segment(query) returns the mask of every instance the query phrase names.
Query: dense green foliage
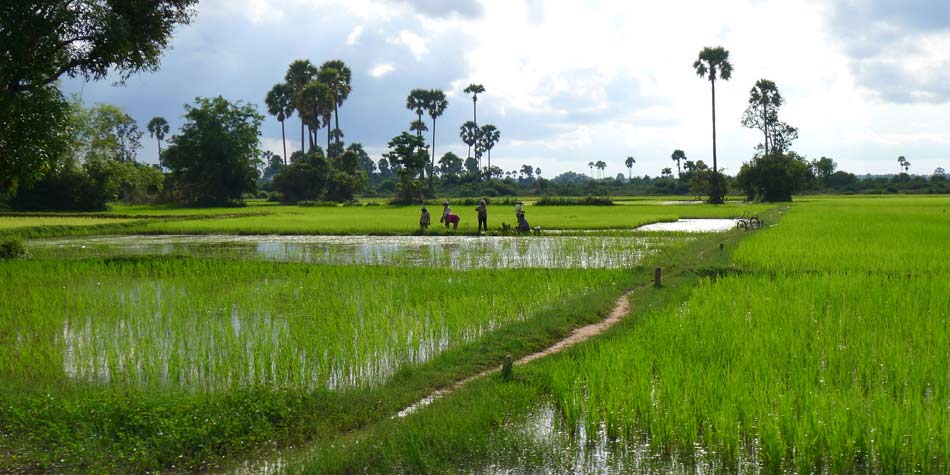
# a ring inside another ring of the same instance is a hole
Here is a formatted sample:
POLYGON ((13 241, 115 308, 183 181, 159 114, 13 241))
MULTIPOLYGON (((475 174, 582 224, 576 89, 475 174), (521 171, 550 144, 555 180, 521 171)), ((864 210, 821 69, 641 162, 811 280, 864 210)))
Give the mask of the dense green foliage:
POLYGON ((29 186, 45 174, 59 158, 69 134, 61 125, 67 120, 68 111, 55 83, 63 75, 96 80, 105 78, 110 71, 118 73, 121 79, 137 72, 157 70, 160 55, 168 44, 174 27, 190 22, 197 0, 164 0, 149 2, 114 2, 102 0, 62 1, 26 1, 3 2, 0 8, 0 84, 0 194, 19 185, 29 186))
POLYGON ((814 180, 813 172, 808 162, 792 152, 785 154, 774 153, 760 156, 742 166, 736 178, 735 185, 745 193, 747 199, 751 201, 783 202, 792 201, 792 193, 797 193, 808 187, 814 180))
POLYGON ((186 105, 185 123, 178 134, 172 137, 168 148, 163 155, 163 164, 170 169, 176 193, 182 201, 198 204, 223 204, 240 200, 243 193, 255 191, 256 180, 258 176, 257 161, 260 154, 259 146, 260 126, 263 119, 254 106, 240 102, 232 103, 219 96, 214 98, 197 98, 194 105, 186 105))
POLYGON ((68 138, 53 163, 53 167, 44 173, 30 186, 18 187, 9 202, 17 210, 60 210, 79 211, 104 210, 109 202, 139 203, 151 200, 162 191, 164 178, 159 169, 135 162, 142 134, 133 119, 117 107, 105 104, 87 108, 77 99, 69 106, 68 123, 64 127, 68 132, 68 138))

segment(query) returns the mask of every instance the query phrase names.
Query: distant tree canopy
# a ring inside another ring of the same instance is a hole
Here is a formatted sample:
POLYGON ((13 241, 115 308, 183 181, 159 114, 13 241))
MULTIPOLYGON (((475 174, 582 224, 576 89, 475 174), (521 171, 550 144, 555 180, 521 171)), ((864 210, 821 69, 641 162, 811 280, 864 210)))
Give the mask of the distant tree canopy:
POLYGON ((748 200, 775 202, 792 201, 792 194, 803 190, 811 185, 814 181, 814 176, 811 165, 803 158, 792 152, 785 154, 772 153, 755 159, 743 165, 736 178, 736 186, 743 190, 748 200))
POLYGON ((69 132, 62 127, 66 123, 69 109, 55 82, 64 75, 98 81, 114 70, 122 80, 137 72, 157 69, 162 50, 167 46, 174 28, 191 20, 197 0, 116 1, 106 0, 18 0, 0 2, 0 193, 20 185, 29 186, 47 173, 66 150, 69 132))
POLYGON ((11 206, 21 210, 61 210, 84 211, 105 209, 107 202, 119 200, 131 203, 147 202, 163 190, 163 176, 159 169, 135 162, 142 134, 134 120, 122 110, 112 105, 100 104, 88 109, 77 100, 69 105, 62 152, 57 156, 50 169, 46 170, 30 187, 18 187, 11 200, 11 206))
POLYGON ((327 159, 319 147, 306 154, 296 155, 292 164, 284 168, 273 177, 273 189, 281 193, 283 201, 287 203, 295 203, 306 200, 320 200, 340 202, 352 201, 357 193, 362 191, 366 188, 368 174, 364 169, 365 164, 364 159, 368 159, 360 144, 352 144, 337 158, 327 159))
POLYGON ((185 202, 200 204, 225 204, 240 200, 243 193, 255 191, 258 174, 256 166, 261 154, 259 148, 260 127, 263 117, 253 105, 240 102, 232 103, 219 96, 214 98, 196 98, 195 105, 186 105, 185 123, 179 134, 172 137, 169 146, 163 153, 163 162, 171 171, 178 196, 185 202))

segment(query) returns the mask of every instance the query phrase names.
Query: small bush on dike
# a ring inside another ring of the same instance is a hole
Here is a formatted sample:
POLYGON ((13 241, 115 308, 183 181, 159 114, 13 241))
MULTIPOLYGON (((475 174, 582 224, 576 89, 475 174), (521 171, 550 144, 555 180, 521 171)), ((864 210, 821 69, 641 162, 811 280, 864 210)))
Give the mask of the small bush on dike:
POLYGON ((0 259, 11 259, 23 257, 26 255, 26 249, 23 240, 20 238, 13 237, 11 238, 3 238, 0 242, 0 259))
POLYGON ((535 205, 542 206, 611 206, 615 203, 610 199, 606 197, 599 197, 589 196, 582 198, 552 197, 546 196, 536 202, 535 205))

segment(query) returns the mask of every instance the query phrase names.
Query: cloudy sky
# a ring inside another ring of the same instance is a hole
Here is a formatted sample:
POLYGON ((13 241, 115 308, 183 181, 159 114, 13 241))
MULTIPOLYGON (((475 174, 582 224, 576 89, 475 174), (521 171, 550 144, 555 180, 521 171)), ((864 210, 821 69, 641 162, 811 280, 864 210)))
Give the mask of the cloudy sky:
MULTIPOLYGON (((415 115, 405 109, 405 97, 412 88, 441 88, 449 95, 449 108, 436 125, 437 154, 451 150, 464 157, 467 147, 458 139, 458 127, 472 116, 472 102, 461 90, 474 81, 487 88, 478 100, 478 123, 494 123, 501 131, 501 141, 493 151, 492 162, 509 171, 526 164, 541 168, 546 178, 570 170, 588 174, 587 162, 604 160, 609 174, 626 173, 625 157, 636 156, 635 174, 657 175, 663 167, 673 166, 670 153, 682 148, 690 159, 711 161, 710 84, 696 76, 691 66, 701 47, 721 45, 729 50, 735 73, 730 81, 717 84, 717 110, 720 166, 733 175, 750 156, 761 137, 739 123, 751 87, 760 77, 775 81, 786 100, 781 118, 801 131, 793 149, 811 158, 833 157, 842 169, 860 174, 898 172, 897 155, 905 155, 912 163, 911 173, 930 174, 937 166, 950 167, 950 1, 940 0, 599 0, 202 0, 193 23, 178 30, 158 72, 136 75, 123 86, 67 80, 63 88, 87 101, 118 104, 144 126, 153 115, 165 116, 175 129, 182 123, 183 105, 200 95, 257 103, 263 113, 264 94, 283 77, 289 62, 303 57, 318 65, 328 59, 342 59, 353 69, 352 94, 339 113, 346 142, 361 142, 376 160, 390 138, 407 129, 415 115)), ((262 131, 264 147, 280 153, 280 124, 269 116, 262 131)), ((288 150, 299 147, 299 123, 295 117, 288 120, 288 150)), ((147 140, 142 159, 156 161, 155 143, 147 140)))

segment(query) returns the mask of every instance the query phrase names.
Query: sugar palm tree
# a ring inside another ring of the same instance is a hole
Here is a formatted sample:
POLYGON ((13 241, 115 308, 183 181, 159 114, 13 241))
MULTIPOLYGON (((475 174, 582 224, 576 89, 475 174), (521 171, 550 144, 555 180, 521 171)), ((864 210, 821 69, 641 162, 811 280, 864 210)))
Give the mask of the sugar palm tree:
POLYGON ((604 175, 604 171, 606 167, 606 163, 601 160, 596 162, 595 166, 600 172, 600 178, 603 179, 604 175))
POLYGON ((696 74, 702 78, 708 78, 711 84, 712 100, 713 149, 713 172, 715 181, 710 199, 714 203, 723 203, 721 184, 719 178, 719 173, 716 150, 715 83, 717 79, 730 80, 733 67, 728 60, 729 52, 720 46, 714 48, 706 47, 699 54, 698 58, 693 64, 696 74))
MULTIPOLYGON (((433 169, 435 166, 435 158, 436 154, 435 147, 435 127, 436 119, 442 115, 448 106, 448 102, 444 92, 438 89, 434 89, 427 92, 428 100, 426 106, 429 115, 432 120, 433 125, 432 130, 432 142, 431 158, 433 169)), ((430 176, 430 188, 431 186, 431 174, 430 176)))
POLYGON ((676 162, 677 166, 677 176, 681 175, 681 168, 680 161, 687 159, 684 151, 677 149, 671 154, 671 159, 676 162))
POLYGON ((628 169, 628 183, 632 181, 632 170, 633 164, 637 163, 636 162, 635 158, 632 156, 628 156, 626 160, 625 159, 625 164, 628 169))
MULTIPOLYGON (((422 89, 413 89, 406 98, 406 108, 416 113, 418 117, 417 120, 421 123, 423 114, 426 110, 429 103, 429 91, 422 89)), ((421 137, 421 130, 418 130, 418 137, 421 137)))
POLYGON ((283 164, 287 165, 287 159, 285 129, 285 120, 294 112, 292 87, 284 83, 278 83, 266 95, 265 102, 268 112, 272 115, 276 116, 281 125, 282 133, 283 155, 283 164))
POLYGON ((336 79, 330 86, 334 93, 335 100, 334 109, 334 118, 335 124, 334 129, 337 131, 336 138, 338 144, 340 139, 339 116, 338 108, 347 100, 348 96, 352 89, 351 87, 352 73, 349 67, 341 60, 331 60, 324 62, 321 66, 321 70, 326 69, 332 69, 337 71, 337 75, 336 79))
POLYGON ((591 160, 588 164, 589 167, 591 172, 591 176, 592 180, 594 178, 594 174, 593 169, 595 165, 596 164, 592 161, 591 160))
POLYGON ((473 106, 473 122, 477 125, 477 98, 478 94, 485 92, 485 88, 480 84, 475 84, 473 83, 464 89, 464 93, 468 94, 472 94, 473 106))
POLYGON ((157 139, 158 147, 158 152, 159 168, 163 168, 161 156, 161 142, 165 137, 169 130, 169 126, 165 118, 158 116, 160 117, 153 117, 147 125, 147 129, 150 133, 150 137, 153 137, 157 139))
POLYGON ((330 144, 333 127, 331 127, 331 121, 337 108, 337 92, 340 75, 338 71, 331 67, 321 67, 317 75, 317 81, 327 86, 326 90, 321 99, 320 111, 324 126, 327 128, 327 154, 330 155, 330 144))
POLYGON ((471 158, 471 149, 473 145, 476 145, 480 132, 476 124, 472 121, 468 121, 460 127, 460 137, 464 143, 468 145, 468 158, 471 158))
POLYGON ((491 149, 497 144, 500 139, 500 132, 493 124, 486 124, 480 128, 480 136, 482 143, 482 148, 488 153, 488 167, 491 168, 491 149))
MULTIPOLYGON (((300 99, 301 92, 305 86, 315 79, 318 73, 318 69, 308 60, 299 59, 292 62, 289 66, 285 76, 285 82, 291 87, 295 108, 300 112, 301 106, 297 103, 300 99)), ((303 152, 305 144, 304 137, 304 132, 305 118, 297 113, 301 120, 301 152, 303 152)))
POLYGON ((317 132, 322 126, 321 120, 326 117, 326 111, 328 104, 327 98, 331 96, 327 85, 317 81, 312 81, 307 84, 298 92, 296 102, 296 110, 301 119, 309 127, 309 143, 311 149, 317 146, 317 132))
POLYGON ((899 164, 899 168, 903 169, 906 161, 906 158, 903 156, 899 156, 897 160, 899 164))

